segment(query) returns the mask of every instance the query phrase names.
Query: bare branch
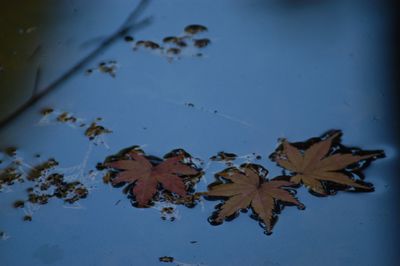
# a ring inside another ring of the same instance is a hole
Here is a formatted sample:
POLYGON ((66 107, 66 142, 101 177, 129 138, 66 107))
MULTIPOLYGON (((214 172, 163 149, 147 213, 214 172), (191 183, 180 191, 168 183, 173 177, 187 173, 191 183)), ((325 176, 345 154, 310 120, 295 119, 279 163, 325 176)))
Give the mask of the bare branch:
POLYGON ((26 111, 32 107, 40 100, 52 92, 70 78, 81 70, 96 58, 99 54, 103 52, 108 48, 116 41, 129 32, 134 32, 150 24, 152 19, 148 17, 138 22, 136 20, 149 4, 150 0, 141 0, 137 6, 130 14, 125 21, 116 32, 111 35, 100 44, 99 46, 78 62, 67 71, 49 85, 41 90, 36 90, 30 99, 28 100, 7 117, 0 122, 0 129, 5 127, 26 111))

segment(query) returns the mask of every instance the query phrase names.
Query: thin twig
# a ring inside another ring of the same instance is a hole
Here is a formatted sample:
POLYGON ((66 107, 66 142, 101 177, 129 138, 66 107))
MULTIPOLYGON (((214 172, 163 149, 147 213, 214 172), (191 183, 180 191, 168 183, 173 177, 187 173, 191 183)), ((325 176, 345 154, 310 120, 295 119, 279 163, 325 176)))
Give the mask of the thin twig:
POLYGON ((47 95, 52 92, 70 78, 81 70, 97 57, 97 55, 105 50, 121 37, 130 32, 136 31, 146 26, 151 23, 151 18, 146 18, 136 23, 135 22, 140 14, 142 13, 149 3, 149 0, 142 0, 138 5, 131 13, 117 31, 111 35, 105 40, 95 49, 86 56, 79 61, 67 71, 62 75, 46 87, 38 91, 28 100, 12 113, 0 122, 0 129, 2 129, 13 121, 23 113, 32 107, 40 100, 47 95))

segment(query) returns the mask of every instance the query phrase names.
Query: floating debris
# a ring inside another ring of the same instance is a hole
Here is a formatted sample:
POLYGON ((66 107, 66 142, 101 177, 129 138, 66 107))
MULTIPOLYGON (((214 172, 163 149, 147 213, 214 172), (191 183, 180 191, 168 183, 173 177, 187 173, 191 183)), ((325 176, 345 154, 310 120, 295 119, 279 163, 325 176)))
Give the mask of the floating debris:
POLYGON ((98 136, 103 134, 107 134, 112 133, 112 131, 107 129, 104 127, 100 125, 99 125, 95 122, 94 122, 86 129, 85 133, 85 137, 86 136, 91 140, 95 139, 98 136))
POLYGON ((148 40, 138 40, 133 48, 135 51, 142 47, 148 48, 154 50, 160 50, 159 55, 166 56, 169 62, 172 62, 173 59, 180 59, 180 57, 176 57, 179 55, 186 56, 201 56, 203 55, 196 50, 194 54, 192 49, 184 49, 189 46, 187 41, 193 41, 188 43, 193 45, 191 48, 195 48, 194 50, 208 46, 211 42, 209 38, 196 39, 192 39, 194 35, 198 33, 207 31, 207 27, 200 25, 188 25, 184 30, 186 34, 182 36, 177 36, 171 35, 167 36, 162 39, 163 46, 154 41, 148 40))
POLYGON ((6 240, 10 238, 10 237, 6 232, 2 231, 0 231, 0 240, 6 240))
POLYGON ((70 122, 75 123, 77 120, 77 118, 70 114, 66 112, 65 112, 61 113, 61 114, 57 116, 57 121, 60 122, 65 123, 70 122))
MULTIPOLYGON (((196 193, 183 197, 179 197, 173 194, 166 191, 163 191, 160 196, 159 201, 163 201, 177 205, 183 205, 189 208, 191 208, 195 207, 200 200, 203 193, 196 193)), ((156 199, 157 201, 157 196, 156 199)))
POLYGON ((73 195, 65 199, 63 201, 71 204, 83 198, 86 198, 88 194, 89 193, 87 188, 83 186, 80 182, 76 183, 73 183, 74 186, 73 187, 69 189, 69 191, 73 190, 73 195), (75 186, 80 186, 76 188, 75 187, 75 186))
POLYGON ((85 71, 86 74, 89 75, 93 73, 96 70, 101 73, 109 74, 111 77, 115 78, 116 76, 117 69, 118 65, 116 61, 115 60, 111 60, 107 62, 100 62, 97 67, 98 68, 90 68, 85 71))
POLYGON ((181 53, 181 49, 177 48, 170 48, 167 50, 167 54, 172 55, 179 55, 181 53))
POLYGON ((174 262, 174 258, 169 256, 163 256, 159 258, 159 261, 162 262, 170 263, 174 262))
POLYGON ((39 178, 36 179, 36 189, 31 188, 27 190, 28 194, 28 201, 33 204, 39 204, 43 205, 48 203, 49 199, 54 197, 65 200, 63 201, 71 204, 83 198, 86 198, 88 194, 88 189, 79 181, 74 181, 68 182, 64 179, 64 175, 57 173, 53 173, 48 175, 44 174, 39 178))
POLYGON ((9 156, 11 157, 15 157, 17 154, 17 148, 15 147, 8 147, 4 149, 4 153, 9 156))
POLYGON ((98 70, 103 73, 109 74, 110 76, 114 78, 116 77, 116 73, 117 65, 116 61, 111 61, 107 62, 101 62, 98 67, 98 70))
POLYGON ((103 177, 102 179, 104 184, 109 184, 112 178, 112 174, 109 172, 107 172, 103 177))
POLYGON ((41 194, 29 193, 28 196, 28 201, 33 204, 38 204, 42 205, 47 204, 49 199, 52 195, 45 194, 41 194))
POLYGON ((193 41, 195 46, 199 48, 203 48, 209 45, 212 42, 209 39, 205 38, 203 39, 194 39, 193 41))
POLYGON ((30 215, 26 215, 23 217, 23 221, 27 221, 31 222, 32 220, 32 216, 30 215))
POLYGON ((210 160, 215 161, 232 161, 236 159, 237 157, 237 155, 233 153, 229 153, 221 151, 222 152, 218 152, 218 154, 211 157, 210 156, 210 160))
POLYGON ((164 43, 175 43, 175 44, 181 40, 181 38, 174 36, 167 36, 169 37, 165 37, 163 40, 164 43))
POLYGON ((181 40, 177 42, 176 41, 176 45, 179 47, 184 48, 182 47, 187 47, 187 43, 185 41, 181 40))
POLYGON ((163 207, 161 210, 161 219, 164 220, 175 221, 176 218, 173 215, 175 211, 175 208, 171 207, 163 207))
POLYGON ((159 49, 161 46, 158 44, 152 41, 146 40, 139 40, 141 41, 137 41, 135 46, 134 49, 135 50, 136 50, 140 47, 143 47, 153 49, 159 49))
POLYGON ((9 185, 7 186, 13 185, 16 181, 23 182, 22 175, 23 177, 23 173, 18 169, 16 169, 14 165, 11 165, 6 168, 1 171, 3 172, 0 172, 0 189, 5 185, 9 185))
MULTIPOLYGON (((8 166, 0 170, 0 191, 10 192, 14 191, 9 186, 13 185, 17 182, 27 182, 28 184, 25 189, 25 197, 15 199, 11 205, 15 208, 24 208, 25 215, 23 218, 24 221, 32 221, 33 212, 40 208, 40 206, 48 203, 53 199, 57 198, 63 201, 64 205, 76 203, 79 200, 87 197, 89 193, 89 188, 83 183, 94 183, 93 175, 93 171, 89 171, 88 180, 83 176, 85 171, 89 154, 92 145, 91 143, 83 161, 79 166, 75 166, 68 168, 56 168, 59 164, 57 160, 53 158, 41 162, 35 165, 31 165, 23 159, 22 154, 15 158, 7 159, 7 162, 10 161, 8 166), (66 176, 58 171, 69 173, 66 176)), ((40 157, 38 153, 34 157, 40 157)), ((18 191, 24 192, 22 188, 18 191)), ((74 208, 80 205, 75 205, 74 208)))
POLYGON ((53 108, 45 108, 43 109, 42 109, 40 113, 44 116, 46 116, 51 114, 55 111, 54 110, 53 108))
POLYGON ((181 37, 169 36, 170 37, 165 37, 163 40, 164 43, 169 44, 173 44, 178 46, 179 47, 186 47, 187 45, 188 44, 184 41, 185 37, 181 37))
POLYGON ((185 106, 193 108, 196 106, 192 103, 188 102, 189 103, 185 103, 185 106))
POLYGON ((59 164, 55 159, 51 158, 45 162, 33 168, 29 173, 27 177, 27 179, 32 181, 39 178, 43 175, 47 173, 46 172, 55 167, 59 165, 59 164))
POLYGON ((134 38, 133 37, 128 35, 129 36, 125 36, 124 39, 126 42, 133 42, 134 40, 134 38))
POLYGON ((208 30, 207 27, 200 25, 192 24, 194 25, 189 25, 184 28, 185 33, 191 34, 192 35, 207 31, 208 30))
POLYGON ((26 203, 22 200, 18 200, 14 202, 13 205, 14 208, 23 208, 25 204, 26 203))
MULTIPOLYGON (((95 139, 97 136, 108 133, 112 133, 112 131, 96 123, 104 120, 102 117, 96 117, 94 122, 90 124, 85 123, 87 119, 79 118, 75 117, 70 113, 63 111, 55 110, 46 108, 42 113, 45 116, 38 123, 45 124, 49 124, 53 122, 53 121, 57 122, 66 123, 71 127, 76 128, 85 128, 84 134, 91 140, 95 139)), ((106 145, 104 141, 100 143, 106 145)))
MULTIPOLYGON (((71 204, 83 198, 87 197, 89 192, 85 185, 79 181, 70 181, 65 178, 64 175, 55 172, 56 168, 59 164, 55 159, 51 158, 45 162, 39 164, 33 167, 25 165, 25 167, 29 167, 29 172, 27 173, 21 169, 22 165, 18 170, 14 167, 15 161, 8 167, 1 172, 0 177, 0 188, 4 185, 12 185, 16 181, 23 182, 26 180, 33 183, 32 185, 26 189, 27 196, 25 200, 16 200, 13 204, 13 208, 22 208, 26 207, 26 202, 33 204, 44 205, 48 203, 51 198, 57 198, 62 199, 65 203, 69 203, 71 204)), ((31 212, 30 215, 26 215, 23 219, 25 221, 32 221, 31 212)))

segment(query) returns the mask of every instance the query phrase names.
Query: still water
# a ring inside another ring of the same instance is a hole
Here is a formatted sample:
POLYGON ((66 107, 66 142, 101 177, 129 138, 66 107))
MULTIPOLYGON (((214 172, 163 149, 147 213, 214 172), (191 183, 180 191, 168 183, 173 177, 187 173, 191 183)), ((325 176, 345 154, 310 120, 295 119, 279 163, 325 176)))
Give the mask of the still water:
MULTIPOLYGON (((397 265, 397 180, 396 167, 398 144, 394 128, 392 83, 389 74, 391 67, 387 59, 390 30, 389 12, 384 5, 373 1, 292 1, 284 0, 192 1, 174 0, 170 1, 152 1, 140 14, 139 20, 149 18, 136 32, 127 32, 100 50, 52 91, 0 130, 0 168, 4 170, 14 160, 19 162, 16 167, 28 175, 34 166, 42 165, 53 157, 57 162, 57 172, 64 175, 65 182, 80 181, 89 194, 70 204, 54 197, 45 204, 25 204, 20 208, 12 207, 16 200, 26 199, 31 182, 27 181, 3 187, 0 193, 0 265, 160 265, 171 256, 175 265, 397 265), (151 208, 135 208, 122 190, 103 183, 103 173, 95 167, 108 156, 137 144, 147 153, 160 158, 173 149, 182 148, 204 163, 199 165, 206 173, 196 185, 197 191, 205 191, 208 185, 215 181, 214 174, 226 168, 226 164, 207 159, 221 151, 238 154, 233 166, 248 162, 260 164, 269 170, 269 177, 280 175, 283 170, 267 158, 277 147, 279 137, 298 142, 318 136, 331 129, 343 130, 342 144, 369 150, 384 149, 386 158, 375 161, 364 172, 367 181, 375 185, 373 193, 340 192, 335 196, 315 197, 301 187, 296 195, 307 208, 302 211, 289 206, 282 211, 271 235, 267 237, 256 221, 248 217, 251 211, 219 226, 211 226, 207 220, 218 202, 202 200, 193 209, 171 204, 172 213, 162 213, 164 205, 156 204, 151 208), (94 124, 104 128, 92 141, 88 130, 94 124), (193 35, 186 29, 190 24, 207 27, 193 35), (186 45, 171 45, 170 36, 178 37, 186 45), (6 148, 16 147, 16 155, 8 156, 6 148)), ((106 1, 43 1, 27 2, 19 1, 5 6, 0 13, 0 119, 4 119, 36 93, 40 93, 98 47, 121 27, 139 1, 128 0, 106 1)))

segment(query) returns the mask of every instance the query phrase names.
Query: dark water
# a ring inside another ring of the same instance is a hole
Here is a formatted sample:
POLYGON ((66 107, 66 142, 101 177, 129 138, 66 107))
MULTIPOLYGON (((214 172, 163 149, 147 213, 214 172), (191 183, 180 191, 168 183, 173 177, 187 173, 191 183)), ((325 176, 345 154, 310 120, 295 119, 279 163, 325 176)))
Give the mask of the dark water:
MULTIPOLYGON (((78 179, 89 188, 89 196, 72 205, 54 199, 45 205, 27 205, 18 210, 11 205, 25 196, 29 183, 15 184, 0 192, 0 249, 1 265, 158 265, 160 256, 171 256, 179 263, 190 265, 397 265, 397 162, 398 140, 397 136, 391 58, 391 9, 376 1, 190 1, 153 1, 141 16, 153 16, 152 23, 131 36, 136 40, 148 40, 163 45, 162 40, 168 36, 185 36, 184 27, 193 24, 205 25, 209 30, 193 38, 211 40, 207 47, 199 48, 192 44, 193 39, 184 39, 189 44, 177 55, 143 47, 134 51, 134 43, 121 38, 49 95, 0 131, 0 148, 17 146, 17 157, 24 170, 54 157, 60 163, 58 171, 71 180, 78 179), (269 177, 280 175, 282 170, 267 158, 276 148, 280 137, 299 142, 317 136, 331 129, 342 129, 344 144, 370 150, 385 149, 386 158, 375 162, 365 171, 366 181, 375 184, 374 193, 339 193, 333 197, 316 198, 301 188, 296 195, 308 208, 303 211, 288 207, 282 211, 271 236, 266 236, 254 220, 243 212, 234 221, 211 227, 207 220, 217 202, 204 201, 191 209, 176 205, 173 222, 161 219, 161 204, 147 209, 134 208, 121 190, 103 184, 102 175, 96 168, 97 163, 124 148, 139 144, 148 154, 160 157, 173 149, 182 148, 205 161, 206 174, 196 187, 201 192, 214 180, 213 174, 225 168, 225 164, 207 160, 221 150, 239 155, 235 164, 251 161, 262 165, 269 170, 269 177), (85 130, 93 121, 112 131, 91 142, 85 134, 85 130), (57 117, 67 111, 76 121, 58 122, 57 117), (51 115, 44 117, 39 113, 44 108, 55 109, 51 115), (32 215, 32 222, 23 222, 24 215, 32 215), (252 157, 253 153, 263 156, 260 161, 252 157)), ((118 28, 138 1, 89 2, 69 1, 3 4, 0 13, 1 28, 0 61, 0 118, 4 118, 31 95, 35 87, 40 91, 71 68, 118 28)), ((13 159, 1 153, 2 169, 13 159)))

